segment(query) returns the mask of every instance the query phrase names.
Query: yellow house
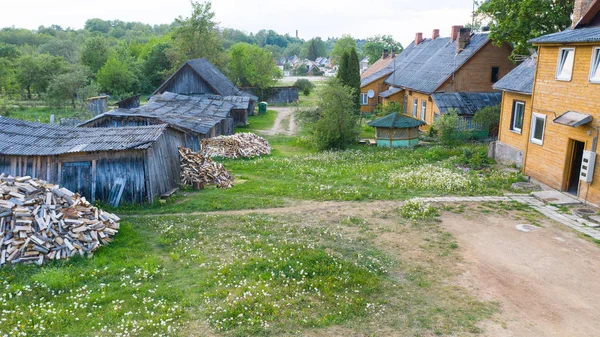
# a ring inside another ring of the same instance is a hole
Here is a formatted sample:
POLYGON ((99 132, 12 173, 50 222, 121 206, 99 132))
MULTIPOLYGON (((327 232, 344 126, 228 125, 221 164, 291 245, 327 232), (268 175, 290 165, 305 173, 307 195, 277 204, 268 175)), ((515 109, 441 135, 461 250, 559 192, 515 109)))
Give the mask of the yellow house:
MULTIPOLYGON (((507 43, 499 47, 490 41, 488 32, 472 33, 470 29, 453 25, 451 37, 439 37, 439 30, 434 30, 431 39, 424 39, 422 33, 417 33, 414 40, 395 60, 395 71, 383 82, 391 87, 380 94, 384 102, 397 102, 403 105, 405 113, 423 120, 428 124, 422 128, 427 129, 434 121, 435 117, 447 112, 445 107, 456 108, 467 113, 461 116, 470 124, 474 112, 470 107, 478 105, 468 100, 469 95, 464 95, 456 102, 457 106, 453 107, 448 101, 442 102, 433 94, 452 93, 483 93, 485 96, 471 95, 479 101, 476 103, 486 102, 486 97, 498 97, 500 92, 494 89, 493 85, 516 66, 508 59, 513 49, 507 43)), ((498 100, 494 99, 487 102, 491 104, 499 104, 498 100)), ((447 99, 452 96, 441 96, 447 99)))
POLYGON ((360 95, 361 109, 360 109, 362 113, 368 113, 373 112, 376 107, 381 101, 379 94, 388 89, 388 85, 384 84, 385 79, 394 71, 393 63, 396 56, 394 52, 390 55, 387 50, 384 50, 381 58, 366 69, 361 75, 361 97, 360 95))
POLYGON ((501 142, 523 152, 523 173, 555 189, 567 192, 596 205, 600 204, 600 173, 596 170, 597 160, 596 154, 600 124, 600 0, 576 0, 572 28, 564 31, 539 37, 529 41, 538 47, 537 63, 533 77, 531 98, 526 94, 518 96, 508 90, 504 92, 505 98, 502 114, 500 137, 501 142), (509 106, 511 100, 516 101, 521 97, 525 105, 521 127, 521 133, 510 130, 516 109, 509 106))

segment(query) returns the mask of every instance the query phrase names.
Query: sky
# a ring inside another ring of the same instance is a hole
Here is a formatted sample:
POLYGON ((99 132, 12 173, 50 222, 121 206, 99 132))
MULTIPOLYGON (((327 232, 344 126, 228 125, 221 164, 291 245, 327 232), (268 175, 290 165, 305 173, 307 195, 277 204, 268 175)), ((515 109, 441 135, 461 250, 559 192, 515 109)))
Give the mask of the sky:
MULTIPOLYGON (((316 36, 326 37, 338 37, 344 34, 349 34, 356 38, 364 38, 375 35, 390 34, 404 45, 408 45, 414 38, 416 32, 423 32, 424 37, 429 37, 434 29, 440 29, 441 36, 449 36, 452 25, 458 25, 470 22, 473 0, 359 0, 297 0, 293 1, 269 0, 212 0, 213 8, 220 26, 238 29, 247 32, 256 32, 261 29, 272 29, 281 34, 295 35, 297 29, 300 38, 309 39, 316 36)), ((83 28, 85 21, 90 18, 99 18, 107 20, 137 21, 150 24, 169 24, 178 16, 188 17, 192 9, 189 0, 105 0, 98 2, 79 0, 0 0, 0 27, 14 26, 20 28, 35 29, 42 25, 48 26, 53 24, 76 29, 83 28)))

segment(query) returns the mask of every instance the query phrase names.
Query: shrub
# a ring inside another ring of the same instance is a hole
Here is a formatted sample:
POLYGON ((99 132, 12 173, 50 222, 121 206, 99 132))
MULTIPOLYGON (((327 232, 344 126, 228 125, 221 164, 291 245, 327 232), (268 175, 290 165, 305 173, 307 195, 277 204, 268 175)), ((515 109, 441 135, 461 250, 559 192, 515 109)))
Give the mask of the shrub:
POLYGON ((312 91, 315 87, 315 86, 310 80, 306 79, 298 79, 294 84, 294 86, 299 88, 300 92, 301 90, 305 96, 309 96, 312 91))
POLYGON ((381 117, 386 116, 390 114, 395 112, 400 113, 404 113, 403 108, 401 104, 396 102, 388 102, 390 103, 382 104, 378 104, 375 109, 374 113, 381 117))
POLYGON ((433 124, 433 128, 436 130, 439 141, 446 145, 452 145, 457 144, 464 141, 469 138, 470 134, 465 127, 465 123, 461 123, 461 121, 456 110, 452 109, 452 110, 436 119, 433 124))
POLYGON ((434 218, 438 216, 438 212, 434 207, 429 204, 416 200, 409 200, 399 209, 401 216, 408 219, 416 220, 429 219, 434 218))
POLYGON ((489 106, 478 111, 474 114, 473 122, 482 126, 482 130, 488 130, 499 125, 500 119, 500 104, 495 106, 489 106))

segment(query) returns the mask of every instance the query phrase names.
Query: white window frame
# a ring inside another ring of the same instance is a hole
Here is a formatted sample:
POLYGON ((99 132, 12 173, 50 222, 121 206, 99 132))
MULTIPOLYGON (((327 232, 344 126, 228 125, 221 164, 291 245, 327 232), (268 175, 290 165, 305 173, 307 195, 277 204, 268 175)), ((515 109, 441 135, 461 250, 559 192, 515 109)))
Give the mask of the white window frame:
POLYGON ((417 118, 418 108, 418 98, 414 97, 416 98, 413 98, 413 112, 412 110, 413 117, 417 118))
POLYGON ((571 81, 574 68, 575 54, 575 48, 571 47, 567 48, 560 48, 557 63, 555 79, 559 81, 571 81), (570 51, 573 53, 572 64, 570 65, 571 69, 571 71, 568 77, 559 77, 560 74, 565 66, 566 60, 563 62, 562 60, 564 51, 570 51))
POLYGON ((530 142, 542 146, 543 144, 545 133, 546 121, 546 117, 548 117, 544 114, 536 113, 532 113, 531 125, 530 136, 530 142), (542 138, 540 139, 535 138, 536 119, 539 119, 537 118, 543 119, 544 122, 543 127, 542 134, 542 138))
POLYGON ((593 50, 591 63, 589 77, 589 82, 592 83, 600 84, 600 77, 594 78, 594 75, 600 67, 600 47, 595 47, 593 50))
POLYGON ((513 105, 511 120, 510 126, 510 130, 517 133, 521 134, 524 121, 525 107, 525 102, 516 100, 514 100, 513 105), (521 105, 523 107, 523 111, 521 117, 521 128, 518 128, 515 126, 516 122, 516 117, 517 117, 516 113, 516 109, 517 105, 521 105))
POLYGON ((366 93, 361 93, 360 100, 361 105, 364 106, 368 105, 368 94, 366 93))
POLYGON ((427 102, 424 100, 422 100, 421 103, 421 120, 425 121, 426 117, 426 106, 427 102))

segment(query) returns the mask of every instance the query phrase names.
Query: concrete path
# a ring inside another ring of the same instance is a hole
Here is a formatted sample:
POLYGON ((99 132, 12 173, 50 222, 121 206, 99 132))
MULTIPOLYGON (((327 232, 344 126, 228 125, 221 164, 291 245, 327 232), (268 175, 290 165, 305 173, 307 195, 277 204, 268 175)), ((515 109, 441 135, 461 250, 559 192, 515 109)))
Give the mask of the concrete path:
POLYGON ((269 130, 261 131, 267 135, 276 135, 281 134, 291 136, 296 135, 297 131, 297 128, 294 117, 294 112, 295 108, 287 107, 270 107, 270 110, 278 111, 278 115, 272 128, 269 130))
POLYGON ((573 229, 600 241, 600 230, 598 230, 598 225, 580 217, 569 214, 561 213, 559 208, 547 204, 528 194, 508 194, 504 196, 463 197, 444 197, 422 198, 416 198, 412 200, 434 203, 449 202, 479 202, 516 201, 520 203, 525 204, 531 207, 547 217, 573 229))

